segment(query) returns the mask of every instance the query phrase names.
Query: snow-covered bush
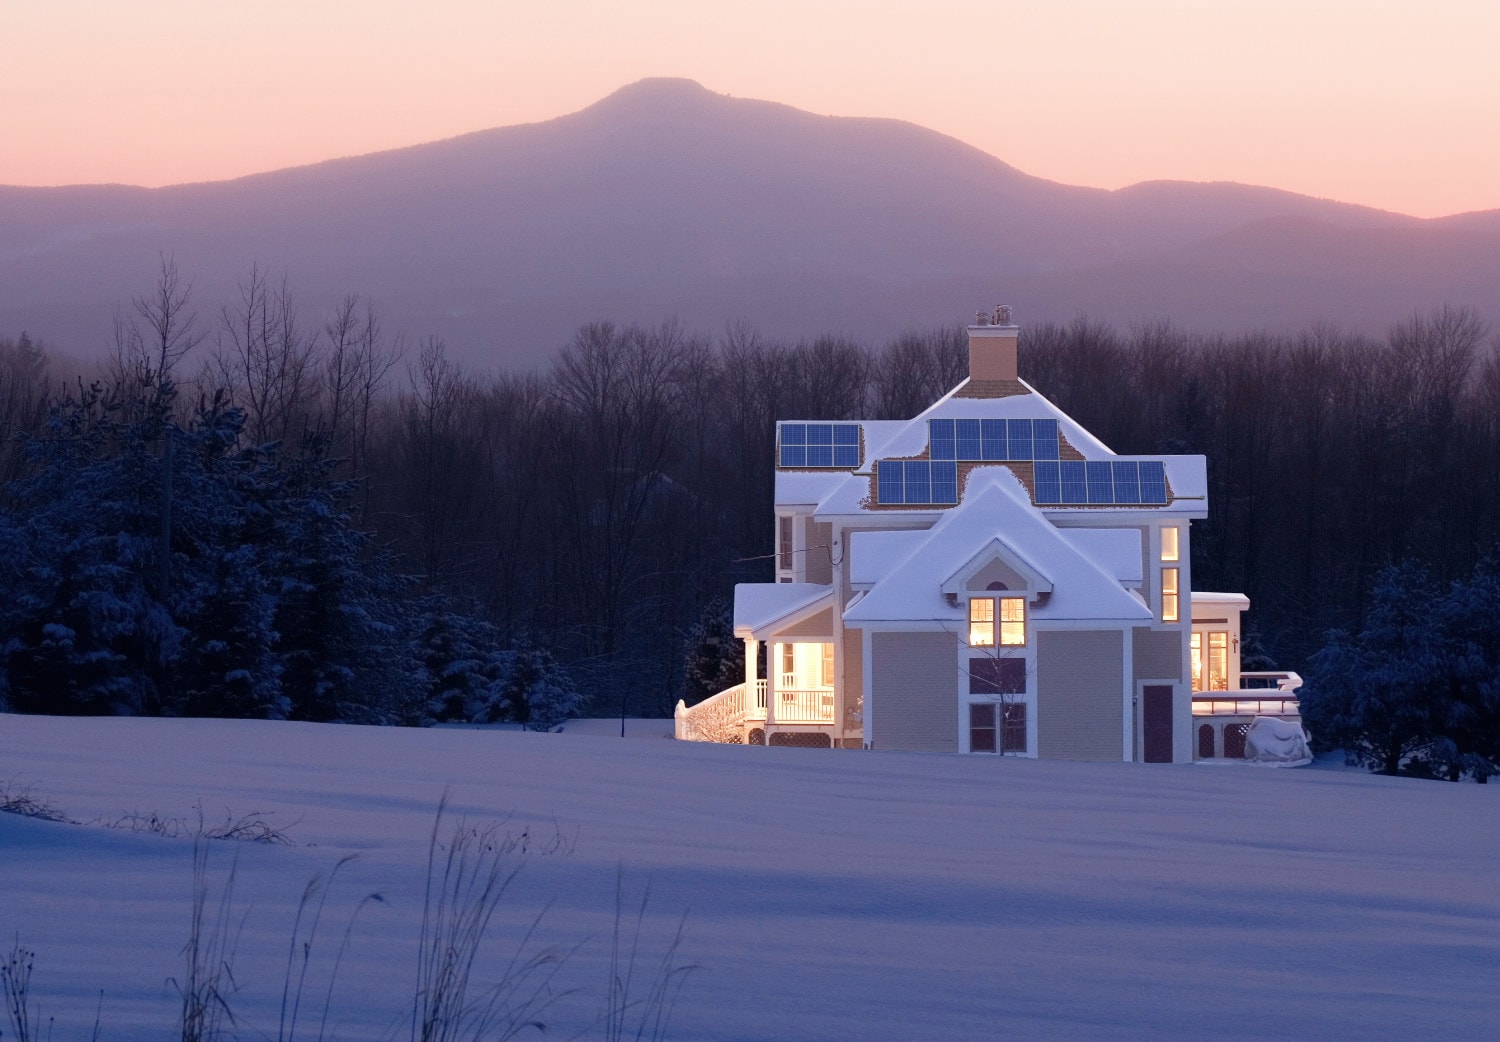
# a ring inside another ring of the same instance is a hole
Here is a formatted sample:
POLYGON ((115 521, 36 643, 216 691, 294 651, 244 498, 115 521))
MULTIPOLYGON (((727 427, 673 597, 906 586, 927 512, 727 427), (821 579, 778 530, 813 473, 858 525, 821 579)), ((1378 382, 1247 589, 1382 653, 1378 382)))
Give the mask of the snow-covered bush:
POLYGON ((1481 565, 1469 580, 1441 589, 1423 567, 1410 561, 1382 572, 1373 589, 1364 627, 1357 635, 1335 630, 1317 655, 1300 695, 1301 716, 1318 747, 1344 749, 1349 760, 1384 774, 1404 773, 1457 780, 1466 774, 1480 781, 1500 772, 1500 568, 1493 559, 1481 565))
POLYGON ((546 650, 527 645, 503 650, 497 628, 471 616, 440 610, 430 615, 422 633, 423 666, 427 679, 427 719, 437 722, 460 721, 475 723, 515 722, 538 728, 548 728, 577 713, 582 699, 568 674, 546 650))

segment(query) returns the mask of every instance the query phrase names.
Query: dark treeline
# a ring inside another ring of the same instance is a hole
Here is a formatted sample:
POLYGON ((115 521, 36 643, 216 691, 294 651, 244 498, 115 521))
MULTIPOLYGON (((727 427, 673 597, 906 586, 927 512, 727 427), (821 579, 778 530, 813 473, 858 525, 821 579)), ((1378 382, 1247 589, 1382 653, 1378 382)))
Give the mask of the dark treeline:
MULTIPOLYGON (((376 312, 357 297, 314 324, 299 315, 290 290, 252 272, 238 301, 204 321, 167 265, 159 289, 119 322, 106 384, 137 387, 175 378, 180 421, 217 393, 244 416, 235 444, 273 447, 283 467, 317 444, 332 481, 349 483, 340 507, 370 538, 360 553, 385 555, 405 577, 387 596, 406 602, 459 604, 501 647, 544 647, 566 666, 595 711, 665 714, 682 692, 691 635, 722 631, 722 615, 734 583, 771 578, 774 422, 790 418, 907 418, 964 378, 968 354, 962 325, 904 335, 878 348, 830 335, 788 343, 736 326, 712 338, 676 326, 587 325, 538 372, 489 374, 459 364, 439 339, 404 344, 381 329, 376 312)), ((1209 459, 1210 519, 1194 526, 1193 586, 1247 592, 1262 653, 1287 668, 1303 666, 1331 627, 1359 628, 1370 587, 1383 566, 1414 558, 1440 582, 1467 574, 1500 537, 1500 359, 1484 325, 1470 312, 1443 310, 1400 320, 1381 341, 1320 327, 1292 336, 1205 337, 1162 325, 1125 332, 1087 321, 1022 329, 1021 375, 1119 453, 1204 453, 1209 459)), ((38 464, 23 435, 41 430, 60 388, 47 382, 47 356, 28 342, 0 345, 0 463, 14 511, 18 486, 38 464)))

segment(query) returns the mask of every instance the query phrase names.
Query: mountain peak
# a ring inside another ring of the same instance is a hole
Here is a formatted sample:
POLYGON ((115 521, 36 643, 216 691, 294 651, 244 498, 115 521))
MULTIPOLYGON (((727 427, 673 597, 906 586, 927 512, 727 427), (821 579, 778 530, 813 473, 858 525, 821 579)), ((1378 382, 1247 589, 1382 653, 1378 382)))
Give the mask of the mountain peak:
POLYGON ((640 80, 620 88, 585 110, 614 109, 657 109, 667 106, 700 105, 723 97, 691 79, 670 77, 653 77, 640 80))

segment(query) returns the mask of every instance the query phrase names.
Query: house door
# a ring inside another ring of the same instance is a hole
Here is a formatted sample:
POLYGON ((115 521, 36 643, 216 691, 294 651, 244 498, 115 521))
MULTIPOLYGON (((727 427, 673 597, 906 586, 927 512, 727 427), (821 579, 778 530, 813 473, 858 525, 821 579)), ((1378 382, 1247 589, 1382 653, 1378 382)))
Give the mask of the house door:
POLYGON ((1143 750, 1145 763, 1172 763, 1172 703, 1173 687, 1169 685, 1146 685, 1143 690, 1143 750))

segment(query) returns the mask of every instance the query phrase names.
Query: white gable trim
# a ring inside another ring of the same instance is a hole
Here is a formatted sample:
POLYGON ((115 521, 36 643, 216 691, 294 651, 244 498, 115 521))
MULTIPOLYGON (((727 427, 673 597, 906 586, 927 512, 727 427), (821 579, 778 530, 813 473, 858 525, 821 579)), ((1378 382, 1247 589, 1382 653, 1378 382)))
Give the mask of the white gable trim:
POLYGON ((957 595, 963 593, 968 579, 996 557, 1000 558, 1009 566, 1026 577, 1030 591, 1034 594, 1052 593, 1053 583, 1047 573, 998 537, 994 537, 943 581, 940 588, 943 594, 957 595))

